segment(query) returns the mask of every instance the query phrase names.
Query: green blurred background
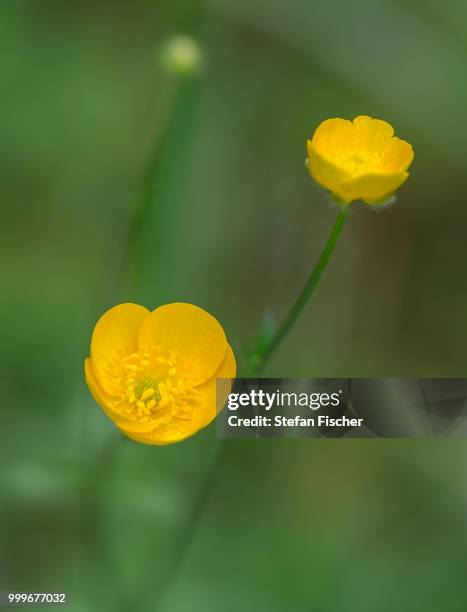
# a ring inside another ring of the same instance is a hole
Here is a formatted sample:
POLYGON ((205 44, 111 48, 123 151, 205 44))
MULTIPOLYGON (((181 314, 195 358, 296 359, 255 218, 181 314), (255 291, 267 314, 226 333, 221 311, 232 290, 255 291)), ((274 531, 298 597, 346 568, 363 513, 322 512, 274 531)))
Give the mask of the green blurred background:
POLYGON ((171 301, 190 301, 212 312, 221 321, 238 356, 266 314, 279 319, 291 304, 324 243, 336 213, 325 194, 310 181, 304 168, 305 141, 323 118, 367 114, 388 120, 415 149, 415 163, 396 205, 380 214, 356 205, 317 295, 264 373, 273 376, 465 376, 467 284, 464 275, 467 177, 467 4, 461 0, 326 0, 93 1, 5 0, 0 5, 1 74, 0 169, 2 420, 0 439, 0 589, 67 592, 72 611, 116 610, 211 611, 225 610, 414 611, 467 609, 467 482, 465 474, 467 447, 463 440, 303 440, 231 441, 222 457, 216 479, 173 582, 158 596, 191 507, 216 454, 214 426, 182 444, 160 449, 118 440, 117 432, 90 397, 82 376, 93 324, 106 309, 121 301, 137 301, 150 308, 171 301), (196 37, 206 54, 203 74, 180 83, 160 67, 160 48, 178 32, 196 37), (144 193, 151 193, 151 206, 142 222, 137 215, 144 193))

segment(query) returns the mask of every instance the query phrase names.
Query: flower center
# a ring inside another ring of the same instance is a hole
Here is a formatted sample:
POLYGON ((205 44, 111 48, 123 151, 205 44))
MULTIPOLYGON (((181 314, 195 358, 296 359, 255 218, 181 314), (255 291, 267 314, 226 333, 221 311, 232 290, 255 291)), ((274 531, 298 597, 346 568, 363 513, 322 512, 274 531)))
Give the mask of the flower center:
POLYGON ((163 350, 156 346, 149 350, 120 356, 110 365, 112 378, 119 390, 117 398, 114 402, 114 408, 124 416, 142 423, 152 422, 155 426, 173 424, 173 421, 186 421, 191 419, 196 408, 198 392, 191 383, 188 375, 189 369, 181 358, 171 350, 163 350))
POLYGON ((359 173, 362 169, 363 171, 367 165, 368 167, 369 161, 368 157, 358 152, 353 154, 348 157, 345 163, 347 171, 354 175, 359 173))
POLYGON ((150 398, 154 399, 155 401, 159 401, 161 397, 158 387, 158 382, 156 379, 149 376, 143 376, 136 384, 132 385, 134 390, 134 394, 137 400, 144 401, 150 398))

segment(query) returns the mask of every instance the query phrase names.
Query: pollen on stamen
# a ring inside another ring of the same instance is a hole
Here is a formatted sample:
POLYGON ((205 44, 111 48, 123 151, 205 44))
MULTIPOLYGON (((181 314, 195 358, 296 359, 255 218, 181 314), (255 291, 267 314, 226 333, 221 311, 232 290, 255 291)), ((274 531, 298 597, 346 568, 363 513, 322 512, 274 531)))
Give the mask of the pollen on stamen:
POLYGON ((168 396, 164 396, 159 403, 158 407, 162 408, 166 406, 170 401, 169 397, 168 396))
POLYGON ((155 390, 151 387, 149 388, 147 388, 142 394, 140 399, 143 401, 155 394, 155 390))
POLYGON ((174 418, 181 421, 186 421, 190 420, 192 416, 191 411, 190 412, 184 411, 178 411, 175 415, 174 413, 174 418))

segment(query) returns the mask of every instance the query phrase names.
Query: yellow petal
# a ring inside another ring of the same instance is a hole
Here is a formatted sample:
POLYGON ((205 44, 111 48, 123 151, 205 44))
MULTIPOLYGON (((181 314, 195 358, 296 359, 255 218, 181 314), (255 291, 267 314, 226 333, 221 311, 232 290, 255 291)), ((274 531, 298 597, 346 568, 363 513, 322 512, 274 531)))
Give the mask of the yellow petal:
POLYGON ((224 360, 213 378, 197 388, 200 395, 201 404, 205 415, 202 427, 207 426, 225 406, 229 394, 236 374, 236 363, 232 348, 228 346, 227 352, 224 360))
POLYGON ((153 420, 148 420, 147 422, 143 422, 139 420, 121 419, 112 419, 117 426, 121 431, 127 435, 131 434, 138 435, 148 435, 154 430, 156 426, 153 420))
POLYGON ((85 379, 92 396, 97 403, 102 407, 106 406, 108 403, 109 405, 115 400, 112 396, 106 393, 102 388, 98 382, 93 371, 92 364, 90 358, 85 358, 85 379))
POLYGON ((107 311, 98 321, 94 329, 91 342, 91 359, 94 372, 98 381, 103 389, 110 394, 116 393, 118 388, 116 383, 112 381, 111 365, 113 361, 136 351, 138 344, 138 335, 144 319, 149 315, 149 311, 142 306, 130 303, 124 303, 116 306, 107 311))
POLYGON ((163 446, 179 442, 197 433, 202 427, 199 423, 195 428, 194 423, 188 422, 184 422, 176 429, 171 427, 169 430, 165 431, 159 427, 154 428, 154 425, 149 431, 139 431, 131 427, 127 427, 126 425, 118 425, 121 432, 131 439, 138 442, 150 445, 156 445, 163 446))
POLYGON ((314 133, 311 142, 313 149, 326 160, 338 162, 342 157, 343 153, 347 155, 355 151, 358 145, 356 128, 351 121, 339 118, 333 118, 324 121, 320 124, 314 133))
POLYGON ((353 121, 357 133, 358 149, 377 154, 389 143, 394 134, 394 129, 390 124, 382 120, 372 118, 368 116, 358 116, 353 121))
POLYGON ((414 152, 412 146, 407 142, 396 137, 393 137, 390 142, 381 155, 381 170, 389 174, 398 174, 406 172, 408 168, 411 164, 414 158, 414 152))
POLYGON ((169 438, 158 437, 151 434, 151 432, 144 433, 133 432, 129 430, 122 427, 118 427, 122 433, 133 441, 149 445, 163 446, 171 444, 180 441, 178 440, 173 440, 169 438))
POLYGON ((342 188, 343 183, 351 180, 351 177, 343 170, 330 161, 326 160, 314 147, 311 141, 308 141, 308 155, 307 166, 310 174, 319 184, 332 192, 335 197, 344 203, 348 203, 351 201, 342 188))
POLYGON ((227 349, 227 341, 223 329, 214 317, 199 307, 185 303, 172 303, 160 307, 155 310, 144 320, 140 332, 139 341, 141 349, 149 348, 155 345, 165 349, 170 349, 180 355, 189 369, 189 376, 192 384, 197 385, 201 384, 213 376, 223 360, 227 349))
POLYGON ((369 204, 374 204, 392 195, 407 179, 409 175, 408 172, 394 175, 366 175, 357 178, 347 185, 342 186, 352 194, 352 199, 360 199, 369 204))

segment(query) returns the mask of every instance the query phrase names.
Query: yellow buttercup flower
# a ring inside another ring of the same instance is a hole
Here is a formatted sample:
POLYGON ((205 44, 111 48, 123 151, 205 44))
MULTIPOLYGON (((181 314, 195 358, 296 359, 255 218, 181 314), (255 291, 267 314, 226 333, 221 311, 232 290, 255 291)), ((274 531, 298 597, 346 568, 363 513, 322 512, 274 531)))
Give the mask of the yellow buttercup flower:
POLYGON ((394 193, 407 179, 409 175, 407 171, 414 158, 412 145, 394 136, 394 129, 388 122, 366 116, 358 116, 352 121, 336 118, 326 120, 319 125, 312 138, 307 143, 308 158, 306 163, 311 176, 320 184, 331 191, 334 198, 342 204, 348 204, 355 200, 362 200, 369 204, 377 204, 390 198, 394 193))
POLYGON ((144 443, 162 445, 177 442, 190 436, 209 424, 216 417, 216 378, 233 379, 236 373, 235 357, 222 328, 215 318, 199 307, 185 303, 174 303, 161 306, 151 312, 137 304, 127 303, 113 307, 99 319, 92 334, 90 357, 85 360, 85 376, 87 384, 95 400, 123 433, 134 440, 144 443))

